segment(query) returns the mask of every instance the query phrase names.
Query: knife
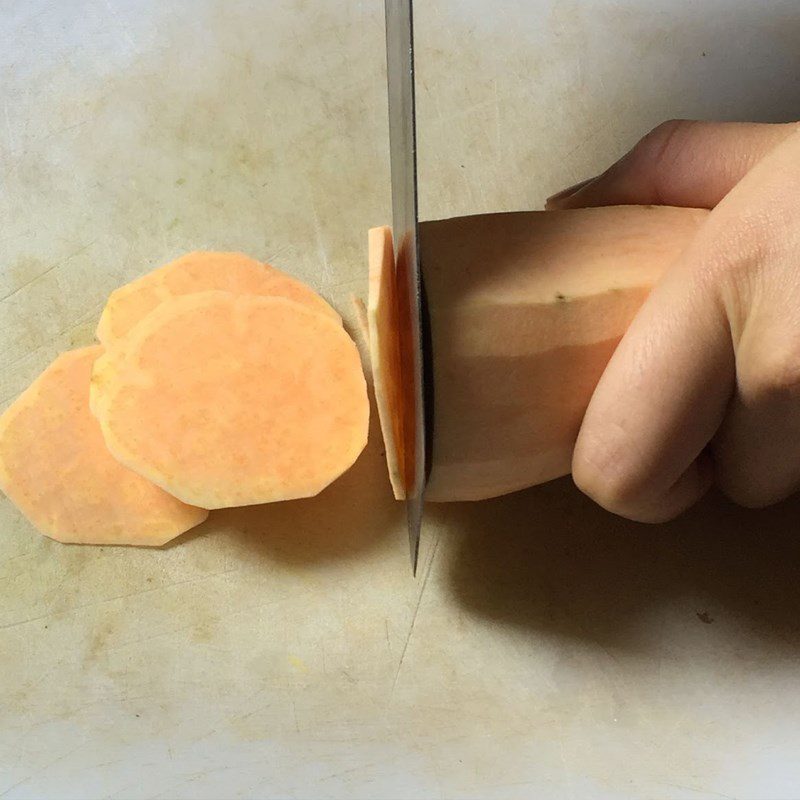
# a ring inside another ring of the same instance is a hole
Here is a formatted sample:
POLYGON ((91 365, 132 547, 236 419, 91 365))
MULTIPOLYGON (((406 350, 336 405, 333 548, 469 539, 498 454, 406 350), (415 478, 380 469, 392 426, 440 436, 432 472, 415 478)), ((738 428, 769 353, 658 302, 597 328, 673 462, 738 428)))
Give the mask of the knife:
POLYGON ((394 271, 395 294, 398 299, 398 337, 402 391, 402 429, 403 474, 406 491, 406 510, 412 571, 416 575, 419 550, 425 486, 429 469, 432 440, 432 369, 430 341, 419 252, 413 33, 412 0, 385 0, 385 11, 393 235, 395 260, 394 271))

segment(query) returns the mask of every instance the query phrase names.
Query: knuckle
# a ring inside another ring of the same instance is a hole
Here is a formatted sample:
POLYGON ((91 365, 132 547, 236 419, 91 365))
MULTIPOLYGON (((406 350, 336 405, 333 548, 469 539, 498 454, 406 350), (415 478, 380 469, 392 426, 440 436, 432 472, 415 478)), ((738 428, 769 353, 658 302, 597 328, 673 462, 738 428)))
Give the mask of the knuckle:
POLYGON ((712 214, 704 230, 706 267, 714 279, 753 289, 765 280, 772 282, 781 279, 787 263, 795 263, 800 253, 800 240, 796 235, 800 201, 797 196, 799 181, 791 198, 781 197, 778 189, 745 205, 738 204, 712 214))
POLYGON ((676 152, 684 146, 687 136, 696 123, 690 120, 678 119, 673 119, 661 123, 641 139, 634 149, 637 156, 652 164, 659 165, 674 159, 676 152))
POLYGON ((763 285, 773 264, 782 262, 782 257, 778 251, 786 240, 776 229, 776 223, 772 215, 764 208, 747 208, 735 215, 711 216, 708 224, 697 241, 698 247, 693 251, 695 275, 699 282, 733 303, 732 308, 745 309, 763 285))
POLYGON ((673 119, 662 123, 653 129, 639 141, 630 154, 631 165, 634 172, 638 175, 640 180, 650 184, 655 198, 654 202, 659 203, 665 192, 664 183, 668 181, 675 165, 687 144, 691 130, 697 123, 693 121, 680 119, 673 119))
POLYGON ((780 235, 779 221, 773 209, 762 204, 749 206, 738 211, 735 216, 727 216, 721 229, 716 232, 721 253, 728 255, 724 262, 731 268, 743 270, 747 275, 769 256, 774 254, 776 247, 782 247, 784 241, 780 235))
POLYGON ((573 480, 579 489, 608 511, 627 517, 635 517, 642 503, 643 487, 639 467, 624 446, 610 442, 606 438, 582 433, 573 455, 572 472, 573 480))
POLYGON ((691 129, 695 123, 689 120, 676 118, 664 121, 655 127, 640 141, 639 146, 643 149, 648 151, 651 156, 665 150, 676 137, 680 138, 687 130, 691 129))

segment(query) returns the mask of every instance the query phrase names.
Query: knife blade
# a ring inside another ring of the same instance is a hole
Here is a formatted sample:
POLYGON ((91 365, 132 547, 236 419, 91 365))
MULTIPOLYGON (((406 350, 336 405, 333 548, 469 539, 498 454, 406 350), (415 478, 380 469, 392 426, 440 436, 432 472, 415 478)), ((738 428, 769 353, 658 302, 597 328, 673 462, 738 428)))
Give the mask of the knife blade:
POLYGON ((385 0, 387 68, 393 234, 395 259, 394 281, 398 305, 398 336, 402 390, 401 422, 404 483, 406 488, 406 510, 412 572, 416 574, 419 552, 425 485, 430 461, 432 405, 429 396, 431 370, 430 365, 429 330, 424 324, 425 315, 424 292, 419 253, 414 61, 412 0, 385 0))

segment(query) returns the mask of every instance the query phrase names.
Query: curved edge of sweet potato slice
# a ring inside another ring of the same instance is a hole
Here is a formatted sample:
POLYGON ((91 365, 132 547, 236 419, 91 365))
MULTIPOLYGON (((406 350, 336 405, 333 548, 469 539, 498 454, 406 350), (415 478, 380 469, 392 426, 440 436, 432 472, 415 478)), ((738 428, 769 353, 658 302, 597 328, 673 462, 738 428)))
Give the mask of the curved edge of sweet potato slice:
POLYGON ((237 252, 196 251, 184 255, 118 288, 112 292, 101 315, 96 331, 97 339, 107 346, 127 335, 137 323, 164 301, 177 296, 217 289, 236 293, 281 296, 299 303, 341 322, 341 318, 332 306, 308 285, 273 266, 237 252))

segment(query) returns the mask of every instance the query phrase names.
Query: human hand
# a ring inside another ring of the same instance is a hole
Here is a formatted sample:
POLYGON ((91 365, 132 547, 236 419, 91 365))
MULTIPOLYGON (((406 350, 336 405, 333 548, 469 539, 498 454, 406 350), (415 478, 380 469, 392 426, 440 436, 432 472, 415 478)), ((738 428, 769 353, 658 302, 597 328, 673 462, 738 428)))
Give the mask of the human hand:
POLYGON ((733 501, 755 508, 776 502, 800 487, 800 124, 771 125, 674 121, 658 127, 620 161, 596 179, 550 198, 548 209, 621 204, 657 204, 703 207, 713 210, 689 248, 652 291, 608 364, 586 412, 574 451, 572 469, 576 484, 605 508, 636 521, 659 522, 675 517, 701 497, 714 480, 733 501))

